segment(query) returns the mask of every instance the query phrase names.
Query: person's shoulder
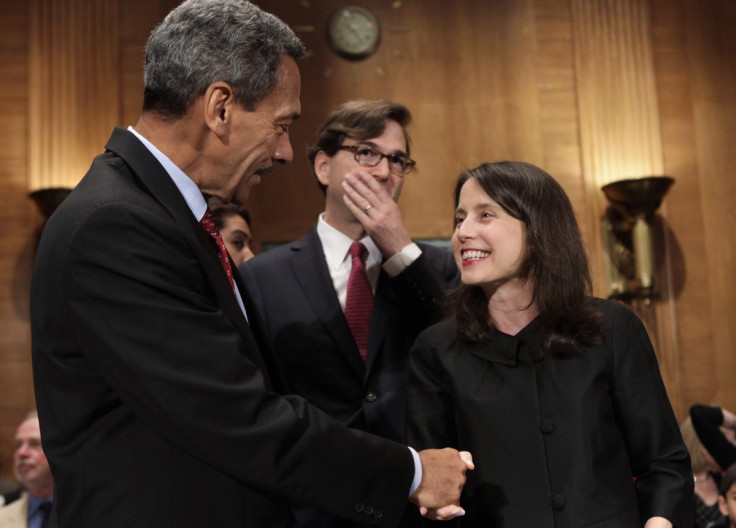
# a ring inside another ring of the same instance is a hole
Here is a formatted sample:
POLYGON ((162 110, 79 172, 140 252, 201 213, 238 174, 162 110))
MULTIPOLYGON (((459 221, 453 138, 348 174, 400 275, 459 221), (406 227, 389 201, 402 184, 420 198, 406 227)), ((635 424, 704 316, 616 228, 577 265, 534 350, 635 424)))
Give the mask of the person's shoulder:
POLYGON ((313 242, 311 235, 310 233, 297 240, 277 245, 255 256, 241 265, 241 269, 246 269, 254 273, 263 273, 273 271, 275 267, 287 261, 297 252, 301 251, 313 242))
POLYGON ((428 327, 421 332, 417 338, 417 342, 421 341, 428 342, 439 348, 449 348, 455 342, 456 336, 456 324, 450 319, 445 319, 428 327))
POLYGON ((604 321, 617 320, 638 320, 638 317, 630 307, 622 303, 617 301, 593 297, 589 297, 588 302, 591 307, 602 315, 604 321))
MULTIPOLYGON (((28 506, 28 499, 27 494, 24 493, 20 498, 0 508, 0 526, 11 528, 16 524, 8 524, 12 521, 20 521, 25 519, 28 506)), ((20 523, 16 526, 22 526, 20 523)))

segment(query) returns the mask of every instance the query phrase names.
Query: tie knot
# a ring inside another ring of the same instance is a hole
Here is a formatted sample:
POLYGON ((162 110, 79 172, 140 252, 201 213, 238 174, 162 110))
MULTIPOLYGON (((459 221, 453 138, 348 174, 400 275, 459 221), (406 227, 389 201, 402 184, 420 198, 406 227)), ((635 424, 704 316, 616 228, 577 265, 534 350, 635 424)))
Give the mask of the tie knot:
POLYGON ((349 250, 350 254, 353 259, 358 258, 363 261, 367 252, 365 245, 360 242, 353 242, 349 250))
POLYGON ((219 235, 219 231, 216 227, 212 211, 208 207, 205 214, 199 222, 206 232, 212 236, 219 235))

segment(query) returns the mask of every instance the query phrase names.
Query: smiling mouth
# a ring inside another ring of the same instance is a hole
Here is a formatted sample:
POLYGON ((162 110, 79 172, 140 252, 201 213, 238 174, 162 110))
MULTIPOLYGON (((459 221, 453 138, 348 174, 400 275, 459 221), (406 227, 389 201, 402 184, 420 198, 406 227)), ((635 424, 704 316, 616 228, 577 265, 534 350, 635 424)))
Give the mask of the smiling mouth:
POLYGON ((490 252, 473 249, 469 250, 462 250, 462 259, 464 264, 471 264, 477 262, 486 258, 490 255, 490 252))

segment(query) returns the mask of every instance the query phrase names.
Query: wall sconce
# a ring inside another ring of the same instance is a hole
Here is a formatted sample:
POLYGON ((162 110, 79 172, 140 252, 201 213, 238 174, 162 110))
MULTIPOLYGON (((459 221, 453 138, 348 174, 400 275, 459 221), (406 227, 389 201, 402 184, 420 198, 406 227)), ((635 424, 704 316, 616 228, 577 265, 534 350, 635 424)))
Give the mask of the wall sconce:
POLYGON ((650 299, 658 295, 657 264, 658 231, 653 228, 655 213, 675 179, 665 176, 653 176, 637 179, 630 179, 613 182, 601 187, 610 204, 602 218, 602 231, 610 298, 618 298, 626 300, 636 298, 650 299))
POLYGON ((34 202, 38 207, 46 220, 70 193, 72 189, 63 187, 50 188, 40 189, 29 193, 29 195, 34 202))

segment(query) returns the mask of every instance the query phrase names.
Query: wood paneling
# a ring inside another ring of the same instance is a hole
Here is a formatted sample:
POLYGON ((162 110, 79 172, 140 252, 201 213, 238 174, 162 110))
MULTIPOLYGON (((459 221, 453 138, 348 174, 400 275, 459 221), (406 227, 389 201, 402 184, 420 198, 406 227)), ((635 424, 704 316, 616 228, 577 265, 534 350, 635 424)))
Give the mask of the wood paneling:
POLYGON ((0 21, 0 63, 3 73, 0 77, 0 170, 0 196, 4 197, 0 215, 3 228, 0 232, 0 395, 0 456, 4 462, 2 469, 2 476, 12 476, 13 438, 18 425, 27 412, 34 407, 30 359, 30 337, 28 307, 28 290, 39 215, 27 196, 28 139, 27 116, 28 109, 27 98, 28 72, 27 66, 28 44, 28 26, 26 0, 8 0, 3 3, 0 21))
MULTIPOLYGON (((457 0, 449 7, 446 0, 350 0, 374 11, 383 24, 383 40, 376 55, 357 63, 340 59, 328 50, 323 28, 329 16, 344 0, 263 0, 257 3, 293 25, 312 53, 301 66, 303 116, 292 130, 295 162, 277 170, 250 194, 256 239, 282 242, 302 236, 314 223, 323 203, 304 152, 325 115, 338 104, 352 98, 388 98, 408 105, 414 115, 412 156, 418 161, 418 171, 409 175, 400 202, 412 236, 422 238, 448 237, 451 229, 451 187, 461 168, 492 160, 515 159, 539 164, 559 180, 571 198, 589 252, 597 295, 606 294, 599 219, 606 204, 599 186, 615 179, 665 173, 676 180, 657 217, 666 234, 662 300, 636 306, 652 333, 668 389, 679 418, 694 401, 717 402, 736 409, 736 388, 732 382, 736 366, 736 283, 733 272, 736 220, 730 199, 736 192, 736 150, 731 146, 736 129, 736 4, 731 0, 457 0)), ((14 428, 33 402, 29 353, 28 284, 40 217, 26 192, 61 178, 79 179, 95 153, 101 152, 113 124, 130 125, 137 119, 142 99, 143 46, 150 30, 178 2, 174 0, 87 0, 5 0, 0 21, 0 126, 0 188, 6 200, 0 215, 9 227, 0 236, 0 385, 5 389, 0 407, 0 454, 8 455, 14 428)))

